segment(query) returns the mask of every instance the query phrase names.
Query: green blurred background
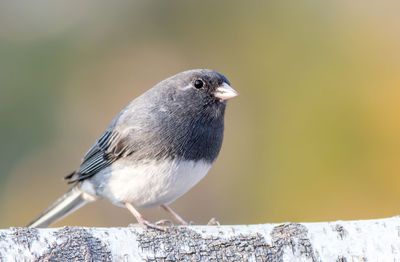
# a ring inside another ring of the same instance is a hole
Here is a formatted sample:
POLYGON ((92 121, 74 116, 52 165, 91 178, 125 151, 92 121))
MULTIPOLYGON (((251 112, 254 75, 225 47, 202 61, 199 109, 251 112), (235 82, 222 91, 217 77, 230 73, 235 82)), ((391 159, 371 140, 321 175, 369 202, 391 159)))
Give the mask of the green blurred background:
MULTIPOLYGON (((203 181, 172 205, 183 217, 201 224, 215 216, 222 224, 237 224, 294 221, 318 221, 344 219, 363 219, 398 215, 400 206, 400 1, 108 1, 104 0, 76 1, 10 1, 0 1, 0 227, 23 226, 70 188, 61 178, 77 167, 84 154, 118 112, 131 100, 161 80, 180 71, 195 68, 212 68, 226 75, 240 95, 230 101, 227 111, 224 145, 217 162, 203 181)), ((55 225, 124 226, 135 221, 128 211, 114 206, 104 200, 84 207, 55 225)), ((167 218, 167 214, 158 209, 144 210, 145 215, 152 220, 167 218)))

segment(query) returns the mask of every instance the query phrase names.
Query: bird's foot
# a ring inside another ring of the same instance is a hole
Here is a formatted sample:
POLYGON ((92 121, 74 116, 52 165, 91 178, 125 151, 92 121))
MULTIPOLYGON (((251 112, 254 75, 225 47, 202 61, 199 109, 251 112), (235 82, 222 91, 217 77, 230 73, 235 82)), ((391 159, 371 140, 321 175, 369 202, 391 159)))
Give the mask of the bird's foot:
POLYGON ((168 227, 155 224, 152 223, 145 219, 134 207, 131 203, 127 202, 126 201, 125 205, 129 211, 133 214, 139 223, 144 229, 148 229, 151 228, 165 232, 168 232, 168 227))
POLYGON ((159 221, 155 223, 152 223, 146 220, 139 223, 132 224, 132 223, 127 226, 130 227, 141 227, 146 230, 150 228, 165 232, 168 232, 168 229, 172 227, 174 225, 168 225, 168 222, 163 220, 159 221))
POLYGON ((166 226, 173 227, 174 225, 172 221, 167 219, 165 219, 155 222, 156 225, 162 226, 166 226))
POLYGON ((213 217, 214 218, 211 218, 207 224, 208 225, 220 226, 220 224, 218 220, 217 219, 213 217))
POLYGON ((154 223, 152 223, 146 220, 142 221, 139 221, 139 224, 146 229, 149 229, 150 228, 165 232, 168 232, 168 229, 171 227, 160 225, 158 225, 154 223))

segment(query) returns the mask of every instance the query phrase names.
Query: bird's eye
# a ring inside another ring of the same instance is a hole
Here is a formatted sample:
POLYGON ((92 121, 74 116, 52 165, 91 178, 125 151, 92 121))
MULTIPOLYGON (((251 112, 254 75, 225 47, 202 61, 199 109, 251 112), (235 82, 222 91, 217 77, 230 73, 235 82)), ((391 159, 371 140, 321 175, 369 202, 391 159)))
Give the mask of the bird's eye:
POLYGON ((204 82, 203 81, 198 79, 199 80, 195 80, 194 83, 194 87, 198 89, 202 88, 204 86, 204 82))

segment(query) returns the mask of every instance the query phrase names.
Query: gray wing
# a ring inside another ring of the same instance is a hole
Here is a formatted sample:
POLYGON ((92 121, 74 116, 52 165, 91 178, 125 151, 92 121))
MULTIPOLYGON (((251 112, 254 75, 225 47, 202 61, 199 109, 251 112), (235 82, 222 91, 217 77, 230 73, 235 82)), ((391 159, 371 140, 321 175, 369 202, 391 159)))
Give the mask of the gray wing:
POLYGON ((86 154, 79 169, 66 176, 65 179, 70 183, 81 181, 91 177, 117 160, 132 155, 134 152, 138 157, 151 155, 151 153, 156 154, 163 150, 166 151, 165 147, 158 145, 162 140, 156 135, 162 133, 159 125, 154 126, 154 123, 159 123, 159 118, 166 120, 169 113, 165 112, 163 116, 158 109, 160 104, 156 97, 166 99, 159 90, 161 89, 154 87, 134 100, 123 109, 111 123, 107 129, 86 154))
POLYGON ((120 133, 114 130, 107 130, 95 143, 91 148, 86 154, 82 162, 80 168, 65 177, 68 183, 73 183, 87 179, 94 175, 114 162, 120 158, 125 157, 133 153, 133 147, 128 147, 127 138, 128 134, 129 133, 125 132, 126 135, 120 133))

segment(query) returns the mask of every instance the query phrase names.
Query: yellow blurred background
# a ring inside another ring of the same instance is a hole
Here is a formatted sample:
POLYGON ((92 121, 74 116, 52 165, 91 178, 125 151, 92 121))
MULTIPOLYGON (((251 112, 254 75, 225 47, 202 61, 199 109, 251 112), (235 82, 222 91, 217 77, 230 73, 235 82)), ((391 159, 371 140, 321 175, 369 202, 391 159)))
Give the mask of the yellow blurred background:
MULTIPOLYGON (((61 178, 79 166, 82 157, 119 111, 131 100, 163 79, 178 72, 195 68, 211 68, 226 75, 241 96, 231 100, 227 108, 225 139, 218 161, 203 181, 171 206, 185 218, 202 225, 214 216, 223 224, 241 224, 292 221, 319 221, 343 219, 364 219, 398 215, 400 207, 400 3, 396 1, 169 1, 110 1, 102 0, 53 2, 44 0, 27 2, 6 0, 0 4, 0 227, 23 226, 70 188, 61 178)), ((124 226, 135 221, 128 211, 114 206, 104 200, 84 207, 55 225, 124 226)), ((159 209, 143 210, 144 215, 154 221, 169 216, 159 209)))

